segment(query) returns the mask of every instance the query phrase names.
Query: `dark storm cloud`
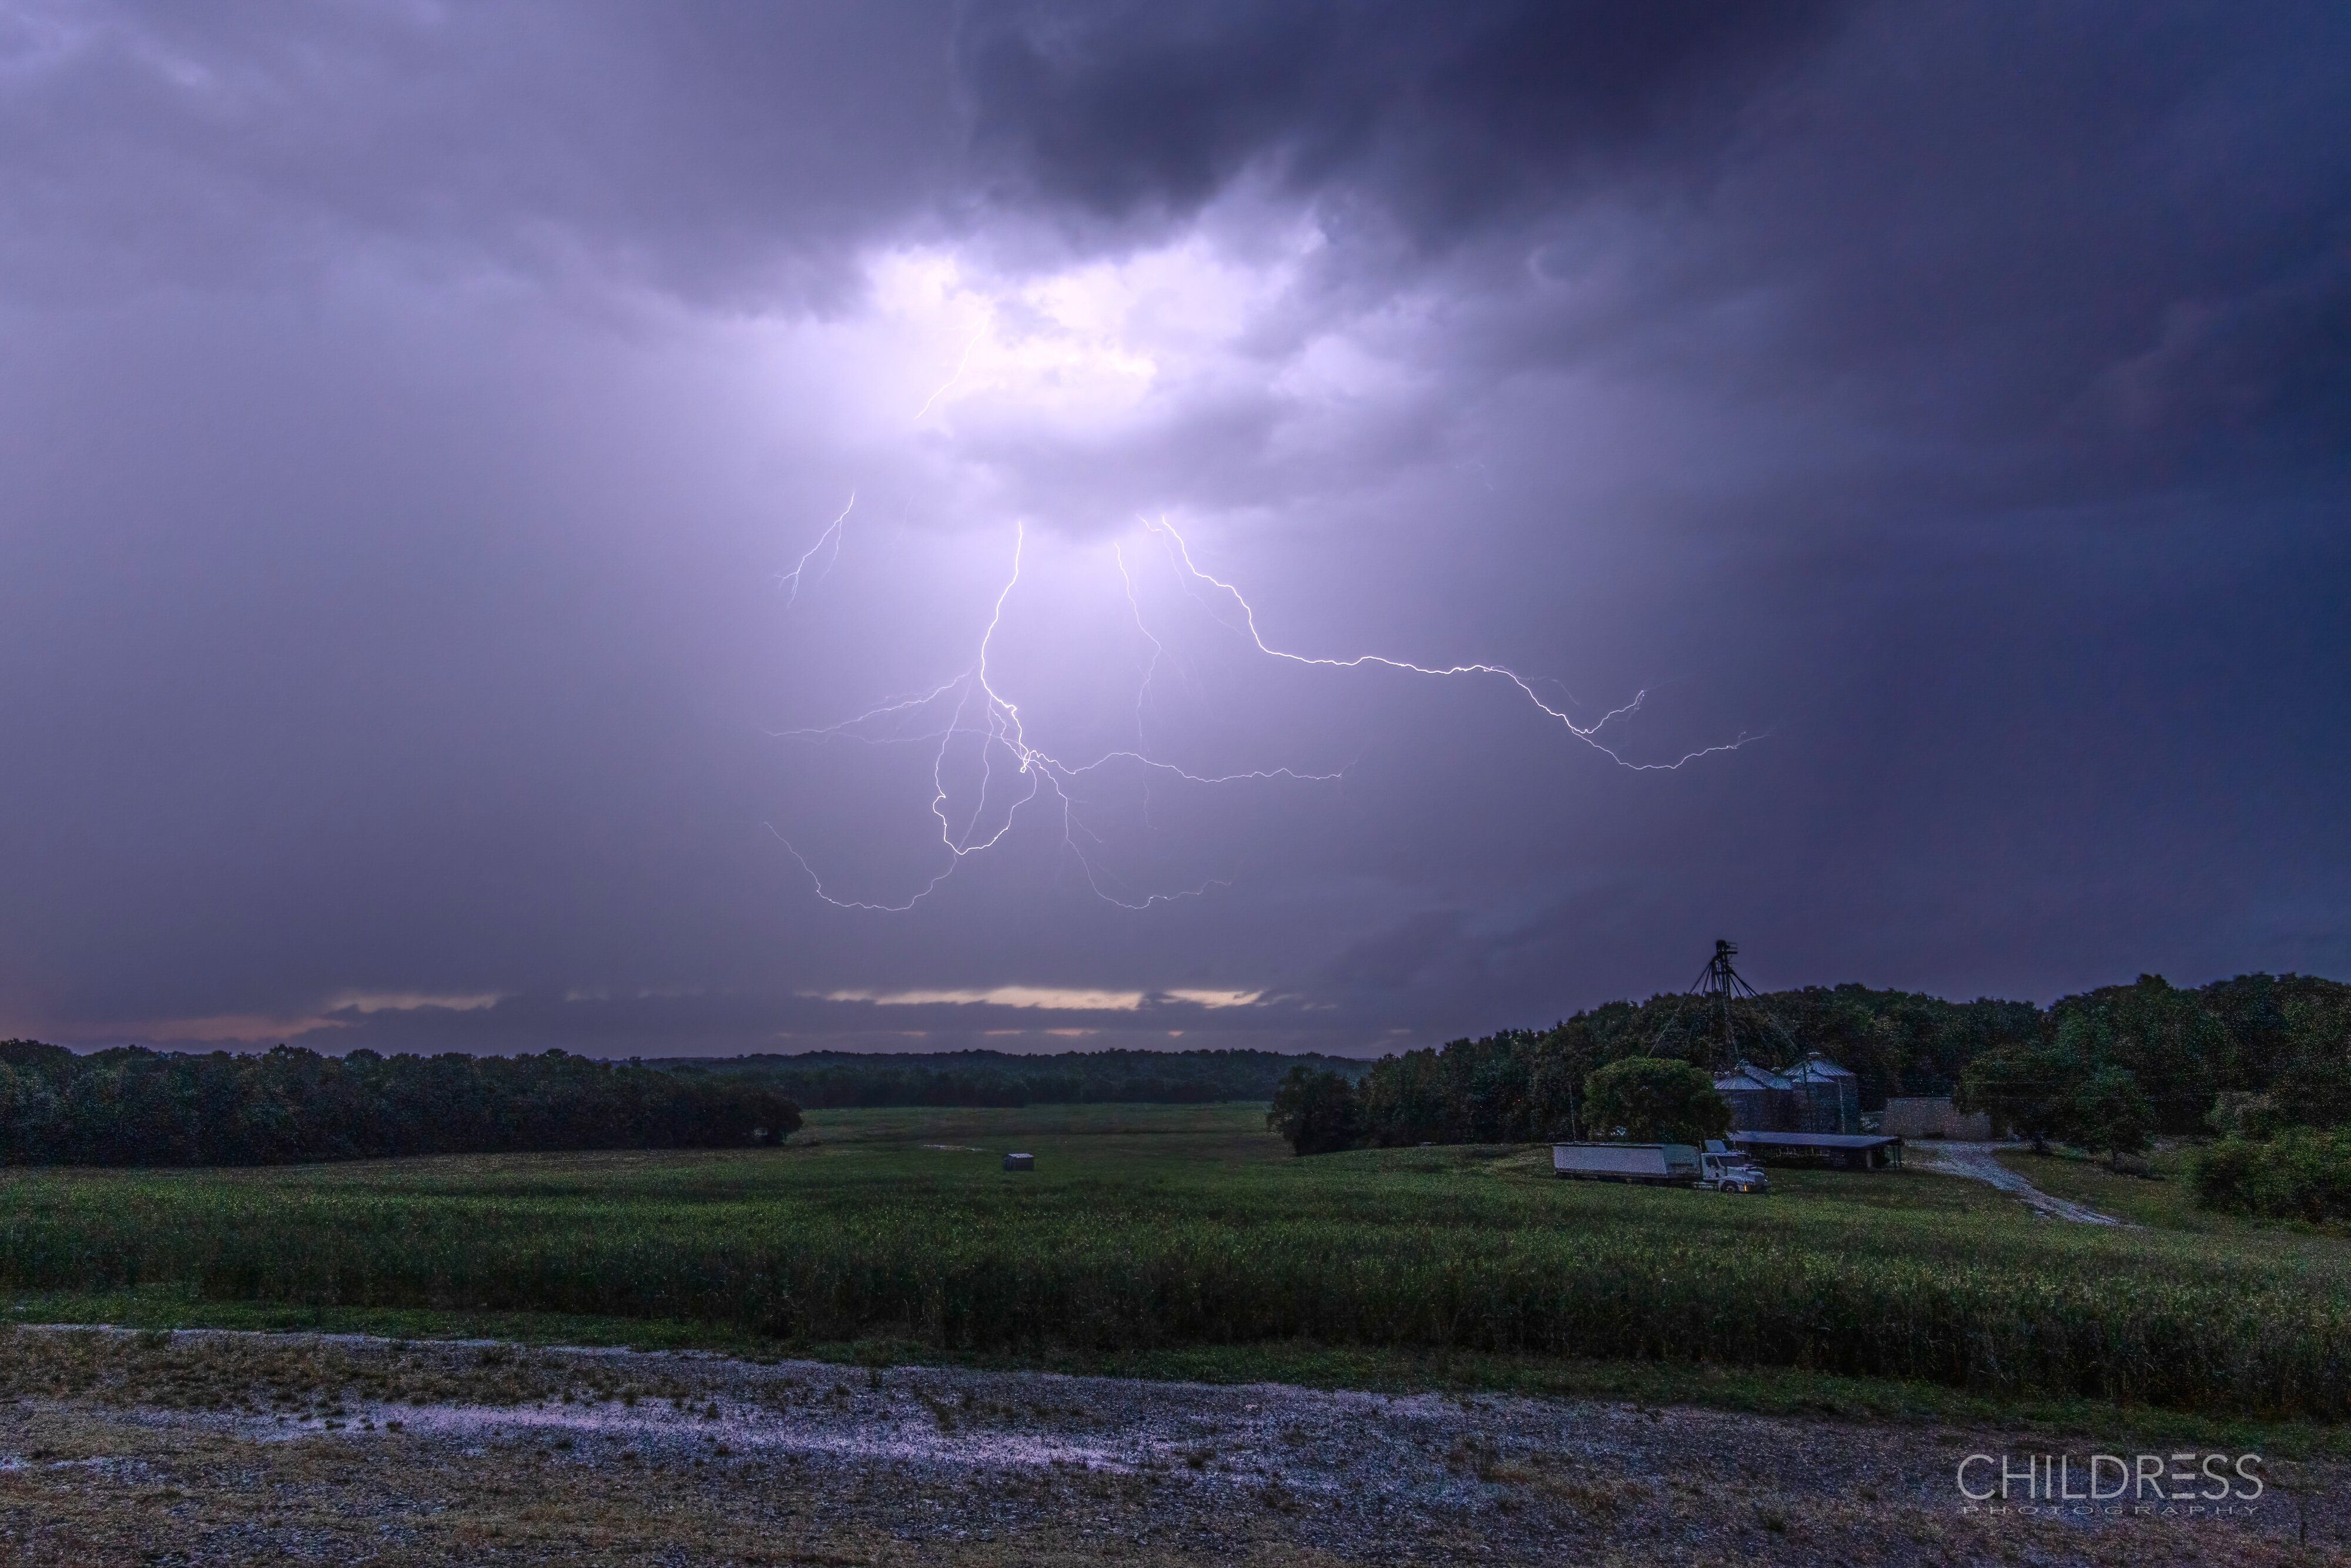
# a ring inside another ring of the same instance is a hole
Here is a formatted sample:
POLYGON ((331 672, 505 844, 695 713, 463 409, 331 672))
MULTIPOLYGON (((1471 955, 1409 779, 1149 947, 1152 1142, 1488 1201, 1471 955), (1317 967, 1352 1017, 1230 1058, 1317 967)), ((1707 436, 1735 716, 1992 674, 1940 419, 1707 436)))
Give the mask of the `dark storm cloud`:
POLYGON ((1549 1019, 1577 1004, 1684 982, 1713 936, 1739 936, 1767 984, 1845 978, 2040 995, 2138 972, 2349 966, 2341 609, 2351 411, 2351 24, 2340 7, 1548 5, 18 5, 0 24, 0 717, 13 749, 0 844, 0 1023, 59 1036, 632 1051, 1215 1040, 1361 1050, 1549 1019), (895 901, 937 867, 926 772, 768 740, 967 668, 1019 517, 1036 547, 994 653, 1041 733, 1199 737, 1217 767, 1346 768, 1332 789, 1137 797, 1104 862, 1230 888, 1133 915, 1101 904, 1050 841, 958 875, 901 920, 823 906, 769 829, 778 822, 857 894, 895 901), (1256 596, 1278 646, 1510 662, 1604 706, 1651 687, 1623 743, 1644 759, 1762 729, 1769 740, 1677 774, 1624 774, 1491 686, 1267 666, 1176 580, 1137 572, 1167 658, 1149 712, 1134 692, 1146 651, 1110 596, 1093 644, 1057 640, 1054 553, 1165 508, 1256 596), (869 267, 883 253, 951 263, 1045 367, 920 424, 970 331, 951 311, 902 342, 869 267), (1001 988, 1262 993, 1248 1006, 1086 1009, 834 998, 1001 988), (1120 285, 1144 340, 1065 330, 1024 287, 1176 256, 1120 285), (853 489, 861 500, 837 565, 786 612, 774 583, 853 489), (1153 360, 1148 395, 1114 412, 1119 354, 1153 360))
POLYGON ((1485 248, 1458 267, 1472 351, 1535 370, 1600 354, 1628 370, 1806 400, 1849 381, 1885 413, 1951 428, 1955 420, 2134 441, 2175 461, 2197 442, 2341 447, 2351 409, 2351 114, 2336 89, 2351 31, 2336 7, 2003 10, 1965 6, 1396 5, 981 7, 967 16, 958 51, 978 141, 1019 189, 1107 216, 1193 211, 1251 175, 1346 212, 1381 214, 1437 249, 1485 248))
POLYGON ((896 225, 938 193, 955 142, 943 4, 653 5, 613 0, 492 6, 235 0, 198 9, 126 4, 30 4, 0 17, 0 131, 11 152, 0 169, 14 279, 70 297, 105 287, 291 281, 377 245, 429 271, 588 269, 723 299, 798 299, 838 290, 847 256, 878 227, 896 225))
POLYGON ((1425 0, 1259 5, 1218 2, 1201 5, 992 4, 967 12, 957 44, 964 82, 974 101, 976 142, 1017 183, 1111 216, 1195 210, 1243 173, 1260 172, 1293 191, 1364 191, 1427 241, 1451 241, 1466 224, 1514 209, 1553 206, 1606 163, 1697 156, 1714 151, 1753 88, 1827 31, 1840 5, 1830 4, 1434 4, 1425 0))
POLYGON ((1799 558, 1905 526, 2003 529, 2007 517, 2217 485, 2292 490, 2351 451, 2351 110, 2335 88, 2351 30, 2335 8, 1992 11, 1963 6, 1644 10, 1635 20, 1577 7, 1005 7, 967 13, 957 51, 979 151, 1004 199, 1154 232, 1231 193, 1279 192, 1312 206, 1336 235, 1296 299, 1288 340, 1267 339, 1268 382, 1297 340, 1411 297, 1425 308, 1409 356, 1428 373, 1412 396, 1365 411, 1302 472, 1266 443, 1290 412, 1262 392, 1201 402, 1143 445, 1003 455, 1032 485, 1098 492, 1105 471, 1221 506, 1238 492, 1385 486, 1410 465, 1470 460, 1496 386, 1583 374, 1672 410, 1687 440, 1654 437, 1627 465, 1667 465, 1681 521, 1736 532, 1799 558))

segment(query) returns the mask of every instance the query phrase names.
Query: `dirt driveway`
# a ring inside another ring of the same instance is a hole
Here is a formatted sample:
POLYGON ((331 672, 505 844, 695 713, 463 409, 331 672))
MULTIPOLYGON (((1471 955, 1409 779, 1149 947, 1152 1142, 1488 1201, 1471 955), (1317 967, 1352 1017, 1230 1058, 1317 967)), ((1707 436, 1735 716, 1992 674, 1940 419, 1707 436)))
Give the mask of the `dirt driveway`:
POLYGON ((1979 1180, 2016 1196, 2037 1213, 2074 1222, 2106 1226, 2125 1225, 2128 1222, 2047 1193, 1996 1159, 1998 1153, 2019 1145, 1986 1143, 1921 1141, 1911 1145, 1910 1149, 1926 1155, 1928 1167, 1944 1173, 1979 1180))

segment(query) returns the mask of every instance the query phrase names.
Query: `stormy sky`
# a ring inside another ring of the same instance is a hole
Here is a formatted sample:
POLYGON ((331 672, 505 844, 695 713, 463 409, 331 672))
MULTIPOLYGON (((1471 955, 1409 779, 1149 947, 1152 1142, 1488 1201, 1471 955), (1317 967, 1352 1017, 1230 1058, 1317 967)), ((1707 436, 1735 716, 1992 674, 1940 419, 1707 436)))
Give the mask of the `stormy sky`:
POLYGON ((714 4, 233 0, 200 7, 0 0, 0 1032, 67 1041, 638 1052, 1247 1045, 1375 1054, 1685 985, 1726 935, 1752 978, 2041 998, 2156 970, 2186 984, 2256 967, 2351 976, 2351 15, 2339 5, 1434 3, 714 4))

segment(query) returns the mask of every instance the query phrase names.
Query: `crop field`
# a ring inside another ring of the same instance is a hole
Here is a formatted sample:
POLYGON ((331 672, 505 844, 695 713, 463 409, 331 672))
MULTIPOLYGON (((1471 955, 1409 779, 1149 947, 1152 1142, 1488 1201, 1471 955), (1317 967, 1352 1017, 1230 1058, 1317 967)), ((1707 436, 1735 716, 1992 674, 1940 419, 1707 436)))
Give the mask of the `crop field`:
POLYGON ((2001 1398, 2083 1398, 2175 1410, 2339 1421, 2351 1407, 2351 1243, 2337 1236, 2252 1227, 2142 1226, 2107 1229, 2041 1221, 1989 1186, 1928 1173, 1775 1172, 1775 1193, 1756 1198, 1558 1182, 1542 1149, 1425 1147, 1296 1159, 1262 1128, 1261 1106, 820 1112, 788 1148, 758 1152, 495 1156, 216 1171, 13 1170, 0 1176, 0 1281, 25 1317, 62 1298, 168 1290, 194 1303, 569 1315, 696 1328, 782 1350, 864 1341, 940 1356, 1025 1358, 1256 1345, 1598 1360, 1912 1380, 2001 1398), (1038 1155, 1034 1173, 1004 1173, 999 1155, 1016 1147, 1038 1155))

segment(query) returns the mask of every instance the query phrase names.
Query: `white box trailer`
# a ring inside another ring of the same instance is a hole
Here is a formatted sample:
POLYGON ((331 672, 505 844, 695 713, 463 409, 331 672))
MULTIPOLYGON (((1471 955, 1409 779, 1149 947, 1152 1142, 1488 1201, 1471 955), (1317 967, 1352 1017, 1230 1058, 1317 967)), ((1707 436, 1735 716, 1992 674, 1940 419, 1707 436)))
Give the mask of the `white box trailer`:
POLYGON ((1661 1144, 1578 1143, 1553 1145, 1554 1172, 1562 1178, 1693 1186, 1717 1191, 1751 1193, 1770 1190, 1764 1173, 1742 1154, 1724 1149, 1719 1142, 1711 1142, 1704 1152, 1693 1145, 1661 1144))
POLYGON ((1577 1143, 1553 1145, 1554 1170, 1562 1177, 1660 1184, 1693 1184, 1700 1175, 1699 1151, 1693 1145, 1656 1144, 1577 1143))

